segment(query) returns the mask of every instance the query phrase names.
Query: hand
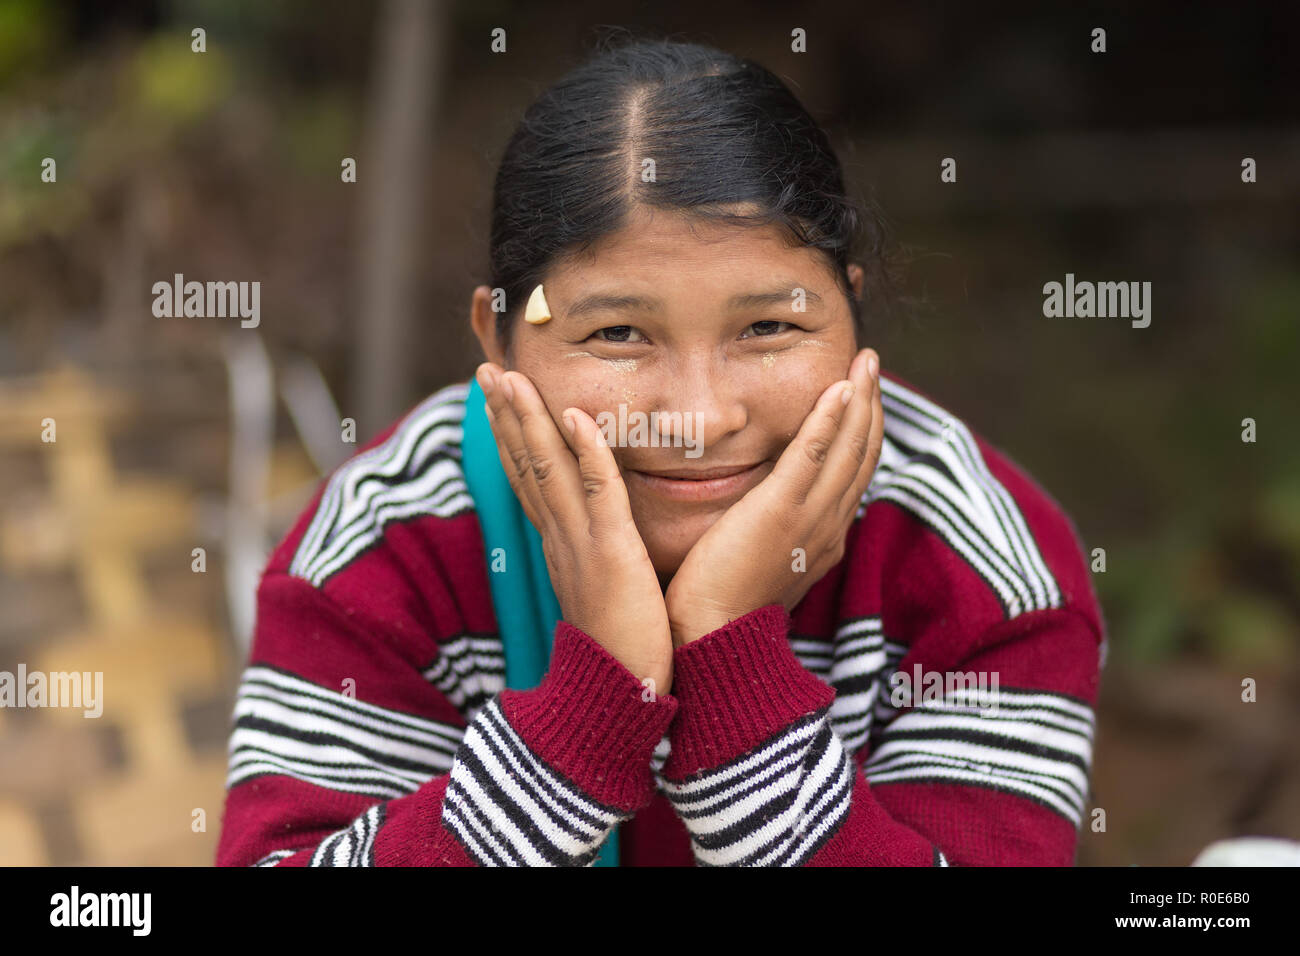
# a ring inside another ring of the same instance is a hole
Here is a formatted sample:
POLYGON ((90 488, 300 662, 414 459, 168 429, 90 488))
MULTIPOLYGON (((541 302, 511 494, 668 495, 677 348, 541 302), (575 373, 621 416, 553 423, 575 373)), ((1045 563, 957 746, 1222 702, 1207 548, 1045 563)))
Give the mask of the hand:
POLYGON ((572 419, 573 431, 564 438, 532 382, 519 371, 504 372, 493 363, 483 363, 475 374, 487 398, 487 412, 510 485, 541 536, 548 570, 565 621, 592 637, 641 681, 650 678, 655 695, 671 690, 673 649, 662 589, 632 516, 626 488, 612 453, 593 419, 580 409, 567 408, 562 417, 572 419))
POLYGON ((847 533, 878 462, 884 438, 877 353, 864 348, 850 364, 849 379, 837 382, 824 391, 769 475, 722 515, 692 547, 669 585, 665 596, 674 647, 687 644, 758 608, 779 602, 791 612, 812 586, 843 558, 847 533), (805 571, 794 571, 796 547, 805 551, 805 571), (840 396, 849 383, 855 388, 846 406, 840 396))

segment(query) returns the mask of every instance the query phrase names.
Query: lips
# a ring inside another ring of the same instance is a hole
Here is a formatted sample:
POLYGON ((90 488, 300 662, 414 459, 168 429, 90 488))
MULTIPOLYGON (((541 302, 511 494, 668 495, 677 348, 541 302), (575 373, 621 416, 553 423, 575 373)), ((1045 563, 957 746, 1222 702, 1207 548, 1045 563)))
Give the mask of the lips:
POLYGON ((761 480, 766 472, 767 461, 751 465, 720 466, 708 469, 674 469, 655 473, 631 470, 626 473, 644 490, 660 498, 683 502, 697 502, 714 501, 741 496, 761 480))
POLYGON ((680 480, 691 480, 700 481, 728 477, 747 471, 758 465, 750 464, 727 466, 721 466, 705 469, 693 469, 643 470, 639 473, 657 477, 680 480))

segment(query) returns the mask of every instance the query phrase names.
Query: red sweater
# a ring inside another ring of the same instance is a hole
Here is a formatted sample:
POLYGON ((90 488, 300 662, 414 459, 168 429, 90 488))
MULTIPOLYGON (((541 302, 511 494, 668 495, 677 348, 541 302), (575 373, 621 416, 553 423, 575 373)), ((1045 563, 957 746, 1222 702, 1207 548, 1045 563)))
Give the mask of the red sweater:
POLYGON ((1096 695, 1106 633, 1075 530, 1063 511, 1015 465, 916 389, 887 373, 882 379, 886 427, 882 458, 848 534, 846 554, 789 615, 779 604, 760 608, 675 652, 673 692, 646 701, 640 681, 588 635, 564 622, 558 624, 548 674, 533 690, 507 690, 480 528, 459 465, 467 384, 451 385, 428 397, 332 474, 271 557, 259 586, 256 632, 235 705, 218 865, 583 865, 591 863, 609 831, 621 823, 621 865, 906 865, 1071 864, 1088 793, 1096 695))

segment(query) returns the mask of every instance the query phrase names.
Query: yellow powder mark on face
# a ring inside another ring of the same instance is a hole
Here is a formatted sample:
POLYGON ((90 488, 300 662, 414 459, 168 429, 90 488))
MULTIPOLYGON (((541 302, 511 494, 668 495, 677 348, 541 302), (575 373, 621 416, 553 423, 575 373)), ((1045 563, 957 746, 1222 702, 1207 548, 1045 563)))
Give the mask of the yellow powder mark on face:
POLYGON ((776 354, 772 352, 763 353, 761 360, 763 368, 768 369, 772 368, 776 362, 776 354))
MULTIPOLYGON (((620 372, 632 372, 637 370, 639 366, 639 360, 633 359, 603 359, 620 372)), ((574 352, 566 353, 565 358, 576 358, 580 357, 589 358, 601 358, 588 351, 576 351, 574 352)))
POLYGON ((623 393, 624 402, 630 405, 636 397, 636 392, 634 391, 625 389, 623 393))

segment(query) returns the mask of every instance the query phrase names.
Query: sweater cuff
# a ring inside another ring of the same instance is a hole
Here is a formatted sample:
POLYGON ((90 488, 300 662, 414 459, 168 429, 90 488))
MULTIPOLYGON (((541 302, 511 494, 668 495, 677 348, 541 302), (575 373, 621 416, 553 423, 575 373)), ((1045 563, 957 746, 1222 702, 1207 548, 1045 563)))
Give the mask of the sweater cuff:
POLYGON ((782 605, 773 604, 755 610, 706 635, 675 650, 673 691, 680 709, 672 728, 670 756, 662 771, 666 778, 680 780, 694 773, 727 763, 754 749, 800 718, 830 706, 836 691, 801 666, 788 641, 790 617, 782 605))
POLYGON ((498 697, 507 721, 531 749, 554 770, 563 775, 593 799, 625 811, 635 811, 649 803, 655 792, 650 760, 678 710, 676 696, 661 693, 649 702, 642 697, 649 693, 639 680, 591 636, 562 620, 557 624, 549 670, 538 687, 530 690, 504 690, 498 697))

